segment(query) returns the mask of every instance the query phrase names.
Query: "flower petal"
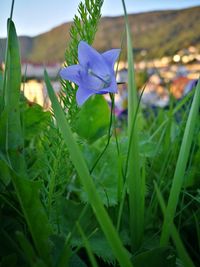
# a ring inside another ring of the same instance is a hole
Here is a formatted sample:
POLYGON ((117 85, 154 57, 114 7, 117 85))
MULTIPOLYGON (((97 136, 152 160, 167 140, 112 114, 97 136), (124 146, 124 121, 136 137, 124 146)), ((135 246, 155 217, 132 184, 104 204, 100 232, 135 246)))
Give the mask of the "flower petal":
POLYGON ((76 94, 76 100, 79 106, 81 106, 89 97, 95 93, 94 91, 93 93, 93 91, 83 87, 84 86, 80 86, 77 91, 76 94))
POLYGON ((101 60, 101 56, 93 47, 89 45, 85 42, 81 40, 78 46, 78 56, 79 62, 82 66, 87 67, 89 62, 92 60, 101 60))
POLYGON ((81 81, 81 77, 80 73, 82 69, 83 68, 79 65, 73 65, 62 69, 59 74, 60 74, 61 78, 65 80, 69 80, 77 84, 78 85, 79 85, 81 81))
POLYGON ((99 89, 100 87, 101 89, 102 82, 101 80, 91 75, 86 74, 82 76, 82 80, 84 84, 84 87, 88 86, 86 87, 89 88, 91 90, 98 91, 99 89))
POLYGON ((96 51, 93 47, 89 46, 86 42, 82 41, 80 41, 78 48, 78 55, 79 63, 85 68, 91 68, 93 72, 103 75, 101 76, 105 76, 109 73, 109 69, 104 58, 103 58, 101 54, 96 51))
POLYGON ((112 49, 107 51, 103 53, 102 54, 102 55, 108 64, 111 65, 112 70, 114 67, 114 65, 116 61, 119 56, 121 50, 119 49, 112 49))

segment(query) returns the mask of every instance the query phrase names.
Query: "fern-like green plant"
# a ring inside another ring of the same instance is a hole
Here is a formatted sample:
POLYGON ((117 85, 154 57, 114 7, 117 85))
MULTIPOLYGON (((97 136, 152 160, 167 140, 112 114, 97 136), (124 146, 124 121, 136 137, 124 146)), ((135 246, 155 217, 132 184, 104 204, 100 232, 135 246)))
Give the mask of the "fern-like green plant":
MULTIPOLYGON (((90 44, 93 42, 99 21, 101 17, 101 8, 104 0, 85 0, 85 3, 81 2, 79 5, 78 10, 79 16, 75 15, 70 31, 70 35, 71 39, 66 50, 65 55, 65 61, 64 65, 67 66, 77 64, 78 56, 78 45, 81 39, 90 44)), ((70 121, 74 116, 77 112, 78 109, 76 104, 75 97, 77 86, 73 86, 70 82, 66 81, 62 81, 62 91, 63 93, 61 97, 63 103, 64 109, 67 109, 68 113, 68 120, 70 121)))

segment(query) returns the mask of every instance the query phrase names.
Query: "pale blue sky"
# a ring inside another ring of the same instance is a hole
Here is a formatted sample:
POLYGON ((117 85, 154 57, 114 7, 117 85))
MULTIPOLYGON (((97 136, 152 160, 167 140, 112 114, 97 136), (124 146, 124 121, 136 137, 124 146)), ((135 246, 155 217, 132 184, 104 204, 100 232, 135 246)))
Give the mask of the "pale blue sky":
MULTIPOLYGON (((46 31, 67 21, 71 21, 77 12, 77 8, 80 1, 81 0, 15 0, 15 5, 13 17, 17 30, 18 35, 26 35, 33 36, 46 31)), ((128 13, 135 13, 148 11, 153 10, 175 9, 179 9, 184 8, 191 6, 196 6, 200 5, 200 0, 169 0, 165 1, 161 0, 126 0, 126 4, 128 13)), ((104 3, 102 11, 102 16, 115 16, 123 14, 121 0, 104 0, 104 3)), ((12 0, 0 0, 0 37, 6 37, 6 21, 9 16, 11 4, 12 0)))

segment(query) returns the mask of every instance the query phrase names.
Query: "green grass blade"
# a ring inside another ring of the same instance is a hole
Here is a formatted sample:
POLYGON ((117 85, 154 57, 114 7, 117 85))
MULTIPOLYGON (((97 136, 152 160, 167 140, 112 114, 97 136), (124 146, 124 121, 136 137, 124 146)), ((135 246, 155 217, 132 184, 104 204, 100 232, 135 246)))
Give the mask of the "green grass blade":
MULTIPOLYGON (((4 107, 4 106, 5 102, 4 104, 5 91, 6 81, 7 71, 8 67, 7 69, 8 61, 8 47, 10 42, 9 40, 9 36, 10 38, 9 33, 8 35, 6 48, 5 55, 5 65, 4 76, 3 83, 2 92, 3 90, 2 95, 3 95, 1 105, 2 103, 2 107, 4 107)), ((11 8, 10 17, 8 21, 8 33, 10 32, 10 24, 11 24, 10 22, 12 21, 12 17, 13 13, 15 0, 12 0, 11 8)))
POLYGON ((20 118, 20 107, 19 103, 20 97, 21 75, 21 71, 20 54, 19 44, 14 24, 9 18, 8 23, 8 33, 7 62, 5 71, 4 76, 4 100, 3 98, 4 106, 4 116, 6 117, 4 126, 2 128, 1 145, 2 147, 4 143, 4 148, 1 148, 6 151, 8 161, 17 172, 24 172, 25 168, 25 164, 23 154, 23 136, 20 118))
POLYGON ((91 264, 92 267, 98 267, 98 265, 94 256, 90 247, 90 245, 87 238, 84 233, 79 223, 77 223, 77 227, 80 233, 86 249, 88 256, 90 260, 91 264))
POLYGON ((200 250, 200 225, 196 214, 194 214, 194 218, 195 222, 197 235, 198 244, 199 252, 200 250))
POLYGON ((137 93, 135 84, 134 69, 133 56, 132 47, 131 36, 125 4, 124 0, 122 0, 123 7, 124 9, 127 39, 128 63, 128 125, 129 147, 128 169, 127 174, 127 181, 129 193, 130 224, 131 241, 132 249, 133 251, 137 250, 140 246, 143 238, 144 228, 144 184, 140 172, 139 149, 138 133, 137 110, 138 102, 137 97, 137 93))
POLYGON ((188 118, 186 125, 178 158, 175 171, 171 189, 164 219, 161 236, 160 243, 162 246, 166 246, 168 243, 170 232, 170 228, 174 218, 179 198, 180 193, 184 178, 184 174, 186 169, 186 165, 189 157, 189 154, 192 142, 195 129, 196 122, 199 115, 198 112, 199 112, 200 102, 200 79, 197 84, 193 100, 188 118))
POLYGON ((123 246, 119 237, 105 209, 96 190, 96 189, 80 150, 77 144, 74 140, 72 132, 61 107, 55 95, 48 76, 47 72, 45 71, 44 75, 47 88, 49 96, 50 97, 56 120, 59 128, 62 134, 63 138, 66 143, 73 163, 79 175, 80 180, 84 188, 88 195, 89 202, 91 205, 98 221, 113 251, 113 253, 118 261, 121 267, 128 267, 132 266, 127 252, 123 246))
MULTIPOLYGON (((191 267, 195 267, 195 266, 192 261, 187 252, 183 244, 179 234, 174 224, 172 222, 171 229, 171 234, 172 238, 177 250, 178 254, 184 265, 184 266, 191 267)), ((164 200, 156 182, 154 181, 155 190, 157 195, 158 201, 160 205, 163 215, 164 215, 166 211, 166 207, 164 201, 164 200)))

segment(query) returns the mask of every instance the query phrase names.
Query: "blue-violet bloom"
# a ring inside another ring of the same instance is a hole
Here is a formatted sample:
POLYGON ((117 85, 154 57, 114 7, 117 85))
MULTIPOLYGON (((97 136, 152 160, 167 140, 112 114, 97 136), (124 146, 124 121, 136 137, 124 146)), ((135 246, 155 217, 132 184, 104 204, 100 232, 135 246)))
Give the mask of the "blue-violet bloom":
POLYGON ((94 49, 85 42, 80 40, 78 47, 78 58, 79 64, 75 65, 72 65, 62 69, 60 72, 61 79, 69 80, 77 84, 78 88, 76 95, 76 99, 79 106, 81 106, 88 98, 94 94, 117 93, 117 86, 114 69, 114 65, 120 53, 120 49, 112 49, 105 52, 101 54, 94 49))

